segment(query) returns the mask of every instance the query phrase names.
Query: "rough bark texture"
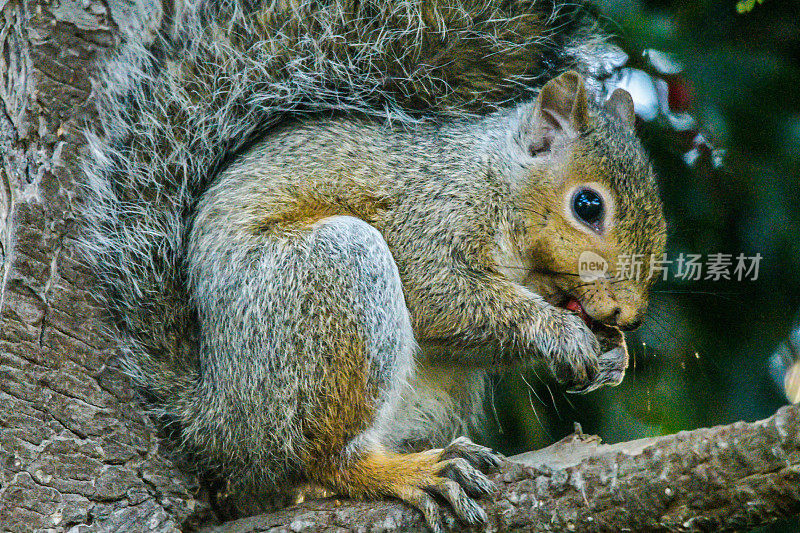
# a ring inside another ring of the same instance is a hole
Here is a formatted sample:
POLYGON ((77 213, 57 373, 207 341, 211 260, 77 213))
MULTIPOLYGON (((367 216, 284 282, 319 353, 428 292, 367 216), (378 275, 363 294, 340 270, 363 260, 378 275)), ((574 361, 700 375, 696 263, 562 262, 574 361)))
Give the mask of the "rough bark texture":
MULTIPOLYGON (((120 27, 132 24, 122 0, 107 3, 97 0, 0 0, 0 260, 0 531, 169 531, 194 529, 213 520, 207 503, 197 495, 197 481, 162 453, 155 427, 136 404, 125 380, 108 362, 114 360, 115 346, 102 327, 100 304, 92 298, 92 277, 82 265, 72 239, 77 222, 81 175, 77 166, 83 123, 93 120, 90 79, 103 55, 116 46, 120 27)), ((487 503, 493 529, 602 531, 635 530, 713 530, 757 524, 798 511, 798 410, 786 409, 769 422, 703 430, 656 440, 602 447, 592 438, 576 439, 520 459, 526 464, 508 463, 497 477, 500 493, 487 503)), ((357 503, 329 499, 219 527, 208 531, 311 530, 357 529, 364 531, 422 528, 416 513, 392 502, 357 503)))
MULTIPOLYGON (((601 444, 598 437, 575 434, 545 449, 515 456, 494 476, 499 492, 483 502, 490 520, 484 531, 591 532, 637 532, 728 531, 745 529, 800 512, 800 409, 788 406, 766 420, 750 424, 742 423, 611 445, 601 444)), ((310 502, 277 513, 247 518, 223 526, 206 528, 203 533, 310 532, 355 531, 370 533, 393 531, 426 531, 417 513, 395 502, 357 503, 332 498, 310 502)), ((454 531, 464 529, 449 516, 454 531)))
POLYGON ((60 531, 84 524, 83 530, 168 531, 201 518, 207 507, 192 496, 193 480, 162 456, 152 423, 140 412, 125 381, 106 365, 114 349, 104 332, 98 303, 91 297, 91 275, 82 265, 73 242, 81 175, 77 164, 83 122, 92 119, 90 77, 103 53, 115 47, 118 31, 102 1, 0 0, 0 257, 2 261, 0 289, 0 530, 25 531, 48 528, 60 531))

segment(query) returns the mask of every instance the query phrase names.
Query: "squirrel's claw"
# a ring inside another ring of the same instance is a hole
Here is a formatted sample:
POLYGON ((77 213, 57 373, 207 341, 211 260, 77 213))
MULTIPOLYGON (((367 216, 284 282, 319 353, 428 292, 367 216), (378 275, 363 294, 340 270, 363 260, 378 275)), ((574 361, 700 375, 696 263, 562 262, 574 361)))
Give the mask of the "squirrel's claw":
POLYGON ((495 484, 480 470, 487 471, 500 465, 505 459, 490 449, 476 444, 465 437, 459 437, 442 450, 431 450, 424 455, 435 454, 437 460, 433 465, 433 478, 431 482, 421 487, 407 486, 397 492, 396 495, 422 512, 430 528, 437 533, 444 531, 439 506, 431 495, 435 494, 447 501, 458 519, 468 525, 485 523, 487 519, 485 511, 473 498, 496 492, 495 484))
POLYGON ((471 525, 476 524, 485 523, 487 519, 486 514, 482 507, 475 502, 465 491, 462 485, 451 479, 445 477, 441 477, 436 480, 434 486, 428 488, 443 497, 451 506, 456 516, 464 522, 471 525))
POLYGON ((628 363, 628 354, 626 346, 624 343, 619 346, 606 352, 600 358, 600 371, 595 382, 601 385, 616 386, 620 384, 623 380, 628 363))
POLYGON ((429 528, 435 533, 444 533, 444 528, 439 505, 435 499, 423 489, 418 487, 408 486, 403 489, 398 491, 396 495, 400 499, 416 508, 422 513, 429 528))
POLYGON ((504 457, 490 448, 476 444, 466 437, 462 436, 455 439, 448 446, 442 450, 440 458, 444 460, 457 457, 463 458, 478 469, 486 470, 498 467, 505 461, 504 457))
POLYGON ((472 465, 466 459, 458 457, 438 463, 436 467, 440 467, 439 474, 456 482, 467 491, 470 495, 475 497, 487 494, 493 493, 496 489, 493 483, 481 472, 472 465))
POLYGON ((617 386, 622 382, 628 365, 628 354, 626 345, 624 341, 624 337, 620 334, 618 338, 620 343, 602 354, 599 358, 599 370, 592 382, 583 387, 570 389, 566 392, 584 394, 593 391, 603 386, 617 386))

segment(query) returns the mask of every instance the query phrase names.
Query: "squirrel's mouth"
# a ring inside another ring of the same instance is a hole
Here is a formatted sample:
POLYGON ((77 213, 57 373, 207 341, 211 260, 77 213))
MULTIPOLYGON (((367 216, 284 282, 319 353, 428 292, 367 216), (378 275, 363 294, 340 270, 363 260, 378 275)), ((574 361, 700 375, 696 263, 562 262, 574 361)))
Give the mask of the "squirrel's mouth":
POLYGON ((579 301, 575 298, 568 298, 564 304, 563 303, 563 308, 574 312, 580 316, 584 321, 587 325, 591 327, 598 322, 588 315, 579 301))
POLYGON ((608 328, 603 323, 591 317, 585 310, 580 302, 575 297, 566 296, 564 301, 558 306, 573 312, 579 316, 594 333, 596 333, 603 328, 608 328))
POLYGON ((618 328, 595 319, 585 310, 579 299, 569 292, 567 288, 560 286, 549 272, 537 271, 538 276, 531 279, 531 289, 544 296, 545 300, 553 306, 562 308, 577 314, 597 337, 604 347, 617 345, 624 336, 618 328))
POLYGON ((621 336, 621 332, 617 327, 604 324, 603 322, 594 319, 587 313, 578 299, 565 293, 562 299, 556 304, 557 306, 573 312, 578 315, 598 338, 604 347, 614 345, 618 343, 621 336))

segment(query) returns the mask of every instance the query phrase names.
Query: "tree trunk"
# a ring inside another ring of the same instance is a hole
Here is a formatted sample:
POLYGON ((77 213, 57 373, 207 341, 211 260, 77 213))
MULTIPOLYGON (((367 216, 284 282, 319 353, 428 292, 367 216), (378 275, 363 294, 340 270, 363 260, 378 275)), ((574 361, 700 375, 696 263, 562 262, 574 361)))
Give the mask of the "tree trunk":
MULTIPOLYGON (((392 502, 360 503, 329 499, 223 526, 215 525, 208 503, 200 497, 196 478, 177 467, 162 450, 153 422, 140 410, 126 381, 111 364, 117 349, 102 325, 102 305, 93 297, 93 280, 72 240, 79 222, 82 175, 78 166, 84 125, 95 119, 90 97, 92 75, 119 40, 119 27, 133 27, 132 7, 121 0, 108 3, 92 0, 0 0, 0 97, 3 101, 0 116, 0 257, 2 261, 0 301, 0 529, 6 531, 170 531, 217 527, 216 531, 261 531, 275 526, 287 531, 348 529, 391 530, 393 526, 421 529, 417 513, 392 502)), ((750 526, 798 511, 798 411, 788 408, 769 422, 704 430, 656 440, 600 448, 592 438, 577 437, 545 452, 521 458, 528 466, 509 462, 496 477, 500 493, 486 504, 494 529, 612 531, 625 527, 635 530, 696 530, 750 526)), ((154 5, 148 19, 154 26, 161 13, 154 5)))
POLYGON ((0 297, 0 530, 23 531, 50 528, 59 532, 77 525, 90 525, 88 530, 171 531, 204 518, 207 506, 193 498, 194 481, 161 455, 154 427, 137 406, 125 379, 107 366, 115 347, 103 329, 100 304, 92 297, 92 279, 73 241, 79 214, 81 173, 78 164, 84 124, 93 119, 91 78, 103 56, 117 45, 119 20, 113 20, 102 1, 0 0, 0 96, 3 105, 0 114, 0 255, 3 264, 0 297))

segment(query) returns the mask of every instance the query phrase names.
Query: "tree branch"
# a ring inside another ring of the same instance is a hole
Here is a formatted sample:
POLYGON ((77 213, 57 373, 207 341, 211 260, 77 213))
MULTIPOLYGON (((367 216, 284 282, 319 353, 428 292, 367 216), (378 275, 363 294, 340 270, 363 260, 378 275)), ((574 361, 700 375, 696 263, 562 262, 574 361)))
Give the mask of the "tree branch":
MULTIPOLYGON (((798 407, 784 407, 767 420, 710 428, 611 445, 601 444, 599 437, 574 434, 544 449, 512 457, 493 478, 498 486, 498 494, 482 501, 490 519, 486 531, 557 531, 592 532, 725 531, 757 526, 800 512, 800 431, 798 407)), ((204 530, 204 533, 298 532, 358 531, 373 532, 393 530, 426 531, 418 513, 397 502, 356 502, 335 498, 307 502, 275 513, 251 517, 204 530)), ((449 515, 448 524, 456 530, 464 529, 449 515)))

